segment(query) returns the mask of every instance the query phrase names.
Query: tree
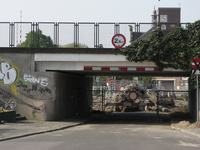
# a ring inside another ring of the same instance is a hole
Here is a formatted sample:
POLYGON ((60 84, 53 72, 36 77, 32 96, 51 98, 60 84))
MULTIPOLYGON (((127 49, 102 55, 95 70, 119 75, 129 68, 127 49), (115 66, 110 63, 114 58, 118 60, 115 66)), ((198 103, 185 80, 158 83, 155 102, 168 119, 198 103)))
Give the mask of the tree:
MULTIPOLYGON (((199 57, 200 57, 200 20, 197 21, 193 23, 188 23, 185 28, 181 28, 183 27, 179 26, 173 31, 167 34, 164 34, 160 28, 158 28, 152 32, 149 39, 140 39, 137 41, 131 43, 131 45, 125 47, 120 49, 124 54, 129 61, 134 61, 136 62, 141 61, 141 62, 146 60, 149 61, 154 62, 160 70, 160 71, 165 68, 170 68, 179 69, 184 71, 188 71, 192 72, 191 62, 194 58, 199 57)), ((194 80, 195 78, 193 74, 191 74, 191 79, 190 83, 195 84, 194 80)))
POLYGON ((145 84, 147 87, 148 88, 153 88, 151 87, 153 83, 152 77, 138 77, 138 81, 142 81, 144 85, 145 84))
POLYGON ((180 69, 185 71, 189 71, 192 69, 190 64, 191 62, 194 58, 199 56, 200 50, 200 20, 192 24, 188 23, 185 29, 179 26, 172 32, 168 33, 169 34, 164 34, 160 28, 158 28, 152 32, 149 39, 140 39, 137 41, 132 42, 131 45, 128 46, 120 49, 124 54, 129 61, 141 62, 145 60, 151 61, 155 63, 160 69, 161 70, 165 68, 169 68, 180 69))
MULTIPOLYGON (((70 44, 63 45, 59 45, 60 48, 74 48, 75 47, 75 43, 68 43, 70 44)), ((85 44, 83 44, 79 43, 78 46, 78 48, 87 48, 89 47, 85 44)))
POLYGON ((21 42, 21 47, 54 47, 53 41, 52 40, 50 36, 47 36, 41 33, 43 32, 40 30, 36 31, 32 31, 26 34, 26 39, 22 44, 21 42))

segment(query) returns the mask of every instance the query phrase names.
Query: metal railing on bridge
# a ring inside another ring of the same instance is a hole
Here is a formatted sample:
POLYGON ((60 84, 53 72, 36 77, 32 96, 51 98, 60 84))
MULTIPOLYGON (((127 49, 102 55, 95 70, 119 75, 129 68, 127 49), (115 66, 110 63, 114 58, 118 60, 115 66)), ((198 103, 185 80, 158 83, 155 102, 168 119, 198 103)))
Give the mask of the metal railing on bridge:
MULTIPOLYGON (((81 22, 77 23, 71 22, 39 22, 35 23, 29 22, 0 22, 0 47, 49 47, 72 48, 115 48, 112 44, 111 40, 114 35, 119 33, 124 35, 126 38, 126 42, 125 46, 130 45, 130 41, 133 41, 139 38, 144 38, 149 35, 148 33, 156 27, 157 25, 153 23, 136 23, 132 22, 120 23, 107 23, 81 22)), ((178 25, 174 23, 164 23, 169 27, 174 28, 178 25)), ((186 23, 181 23, 182 27, 186 25, 186 23)), ((162 27, 162 23, 160 26, 162 27)))

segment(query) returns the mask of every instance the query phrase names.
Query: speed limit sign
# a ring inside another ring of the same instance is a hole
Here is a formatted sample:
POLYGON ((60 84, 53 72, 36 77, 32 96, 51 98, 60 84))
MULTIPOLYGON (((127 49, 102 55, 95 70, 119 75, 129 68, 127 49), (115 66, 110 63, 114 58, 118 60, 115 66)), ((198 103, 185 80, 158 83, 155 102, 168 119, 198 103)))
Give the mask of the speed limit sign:
POLYGON ((124 35, 120 34, 115 34, 112 39, 112 43, 114 47, 118 48, 122 48, 126 43, 126 37, 125 39, 124 35))

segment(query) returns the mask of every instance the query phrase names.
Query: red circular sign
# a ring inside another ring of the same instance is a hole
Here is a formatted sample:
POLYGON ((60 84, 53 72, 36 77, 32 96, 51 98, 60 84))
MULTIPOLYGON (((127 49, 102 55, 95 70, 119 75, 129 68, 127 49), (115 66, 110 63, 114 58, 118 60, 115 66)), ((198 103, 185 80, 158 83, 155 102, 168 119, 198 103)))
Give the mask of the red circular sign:
POLYGON ((130 92, 128 96, 129 96, 129 99, 134 101, 135 100, 138 98, 138 94, 134 91, 130 92))
MULTIPOLYGON (((200 58, 195 58, 195 60, 194 58, 195 62, 193 60, 191 63, 192 68, 195 69, 196 69, 197 66, 195 65, 197 64, 198 66, 200 62, 200 58), (196 64, 195 63, 196 62, 196 64)), ((197 70, 199 70, 198 67, 197 70)))
POLYGON ((125 39, 124 35, 120 34, 115 34, 112 39, 112 43, 114 47, 118 48, 122 48, 126 43, 126 37, 125 39))

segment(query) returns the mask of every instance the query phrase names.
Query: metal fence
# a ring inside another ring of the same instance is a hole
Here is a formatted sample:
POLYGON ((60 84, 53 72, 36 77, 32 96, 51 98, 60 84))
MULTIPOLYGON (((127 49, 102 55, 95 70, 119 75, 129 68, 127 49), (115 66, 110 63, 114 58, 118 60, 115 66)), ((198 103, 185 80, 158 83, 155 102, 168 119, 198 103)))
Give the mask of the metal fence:
POLYGON ((141 82, 137 82, 128 80, 127 79, 117 80, 109 79, 111 80, 101 80, 93 84, 93 90, 92 97, 93 95, 92 106, 93 110, 98 112, 113 113, 117 114, 127 112, 132 114, 139 113, 150 113, 153 117, 164 118, 167 116, 168 118, 173 117, 188 117, 188 104, 189 98, 188 94, 189 94, 188 88, 185 84, 185 87, 177 89, 177 86, 179 86, 178 81, 159 82, 155 82, 155 84, 149 84, 141 82), (130 95, 135 92, 137 96, 134 98, 130 95))
POLYGON ((16 100, 2 89, 0 89, 0 112, 4 110, 12 110, 16 107, 17 103, 16 100))
MULTIPOLYGON (((105 23, 83 22, 79 23, 67 22, 39 22, 35 23, 29 22, 0 22, 0 47, 19 47, 29 37, 29 43, 27 47, 41 47, 41 43, 45 41, 40 40, 39 30, 43 32, 41 33, 46 36, 51 38, 53 45, 46 45, 46 47, 55 47, 78 48, 115 48, 112 44, 111 40, 114 35, 119 33, 124 35, 127 41, 125 45, 126 46, 130 44, 130 42, 140 38, 148 36, 147 32, 154 29, 158 25, 151 23, 136 23, 132 22, 122 23, 105 23)), ((166 23, 165 27, 170 27, 171 29, 175 28, 178 24, 166 23)), ((185 28, 185 23, 180 24, 185 28)), ((161 28, 165 26, 160 24, 161 28)))
POLYGON ((189 116, 188 105, 189 98, 188 97, 188 91, 164 91, 150 92, 144 91, 145 96, 140 94, 141 90, 140 92, 136 90, 135 89, 127 92, 128 91, 110 91, 102 89, 102 90, 98 91, 94 90, 92 96, 93 94, 93 98, 92 109, 95 115, 102 115, 106 114, 108 117, 112 117, 121 114, 128 115, 125 117, 130 117, 132 114, 132 119, 134 118, 133 116, 138 117, 136 114, 138 113, 144 117, 145 118, 149 118, 166 119, 175 118, 179 119, 184 118, 188 118, 189 116), (134 91, 138 93, 138 98, 134 101, 130 99, 129 94, 133 91, 134 91), (144 115, 146 114, 147 116, 144 115))

